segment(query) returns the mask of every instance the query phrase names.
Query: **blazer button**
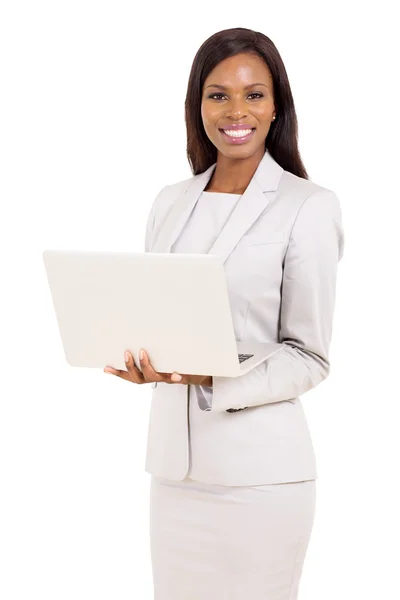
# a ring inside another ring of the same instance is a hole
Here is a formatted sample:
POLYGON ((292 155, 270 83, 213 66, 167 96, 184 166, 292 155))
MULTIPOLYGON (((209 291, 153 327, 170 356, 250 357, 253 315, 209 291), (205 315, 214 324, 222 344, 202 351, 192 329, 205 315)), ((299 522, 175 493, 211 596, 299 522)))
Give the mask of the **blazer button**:
POLYGON ((151 385, 151 386, 153 389, 157 387, 157 383, 159 382, 153 382, 151 385))

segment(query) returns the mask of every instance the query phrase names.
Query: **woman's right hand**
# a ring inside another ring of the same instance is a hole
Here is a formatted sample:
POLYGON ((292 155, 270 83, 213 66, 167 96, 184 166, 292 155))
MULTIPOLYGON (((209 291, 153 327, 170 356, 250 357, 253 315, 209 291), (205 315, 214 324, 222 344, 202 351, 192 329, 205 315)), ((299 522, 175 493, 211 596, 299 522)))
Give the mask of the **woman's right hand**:
POLYGON ((127 366, 127 371, 115 369, 109 366, 105 367, 104 372, 113 374, 128 381, 139 384, 158 382, 163 382, 171 384, 176 383, 180 383, 186 385, 203 385, 212 386, 212 377, 200 375, 181 375, 175 372, 171 374, 159 372, 155 371, 152 366, 148 357, 147 353, 143 350, 143 359, 139 358, 142 371, 137 368, 130 352, 125 351, 125 363, 127 366))
POLYGON ((104 370, 105 373, 109 373, 131 382, 138 384, 143 384, 155 382, 175 383, 174 379, 172 379, 172 374, 155 372, 147 356, 147 352, 144 352, 144 359, 139 359, 142 372, 138 369, 130 352, 126 351, 124 355, 125 363, 127 367, 127 371, 113 368, 113 367, 107 365, 104 370))

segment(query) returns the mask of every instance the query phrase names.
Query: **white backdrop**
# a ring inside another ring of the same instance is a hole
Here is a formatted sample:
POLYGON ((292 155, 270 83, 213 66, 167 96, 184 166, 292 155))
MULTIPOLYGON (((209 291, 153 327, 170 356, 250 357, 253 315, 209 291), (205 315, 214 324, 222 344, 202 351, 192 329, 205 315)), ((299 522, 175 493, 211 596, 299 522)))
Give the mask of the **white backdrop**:
POLYGON ((398 67, 395 61, 397 25, 388 0, 375 5, 362 2, 220 2, 201 1, 197 6, 175 2, 137 4, 121 0, 96 2, 87 0, 21 2, 5 0, 0 8, 0 147, 1 339, 0 428, 0 591, 1 600, 105 600, 152 599, 152 586, 148 523, 149 475, 143 471, 151 387, 133 385, 94 369, 73 369, 65 361, 41 255, 45 248, 143 251, 145 223, 152 201, 163 186, 191 176, 185 153, 184 99, 191 63, 200 44, 218 30, 241 26, 261 31, 274 41, 286 65, 298 115, 300 151, 311 180, 336 192, 341 202, 345 229, 345 252, 339 268, 330 378, 302 397, 316 451, 318 470, 316 519, 301 582, 300 600, 341 600, 393 598, 398 594, 399 534, 399 362, 398 221, 399 107, 398 67))

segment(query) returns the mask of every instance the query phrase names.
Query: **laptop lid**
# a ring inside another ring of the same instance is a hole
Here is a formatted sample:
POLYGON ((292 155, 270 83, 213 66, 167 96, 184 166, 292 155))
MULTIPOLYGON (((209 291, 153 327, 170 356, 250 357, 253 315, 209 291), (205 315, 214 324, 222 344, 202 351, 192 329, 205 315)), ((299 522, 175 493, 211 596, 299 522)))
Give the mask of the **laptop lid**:
POLYGON ((139 350, 143 347, 148 353, 153 366, 158 372, 224 376, 232 371, 232 366, 238 363, 236 343, 222 259, 218 255, 206 254, 99 252, 55 250, 44 250, 43 258, 66 359, 71 366, 104 368, 107 364, 118 369, 126 369, 123 351, 130 350, 139 369, 139 350))

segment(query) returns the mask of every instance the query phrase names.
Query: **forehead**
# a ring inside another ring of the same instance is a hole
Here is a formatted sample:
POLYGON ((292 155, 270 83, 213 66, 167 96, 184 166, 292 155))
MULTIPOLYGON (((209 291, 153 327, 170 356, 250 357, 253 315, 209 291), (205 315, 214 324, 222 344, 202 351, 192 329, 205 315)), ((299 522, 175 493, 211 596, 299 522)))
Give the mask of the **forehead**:
POLYGON ((218 84, 227 87, 232 87, 249 84, 255 82, 262 82, 266 84, 272 84, 272 77, 269 69, 265 62, 260 56, 247 53, 242 53, 223 60, 211 71, 204 82, 204 86, 212 84, 218 84))

